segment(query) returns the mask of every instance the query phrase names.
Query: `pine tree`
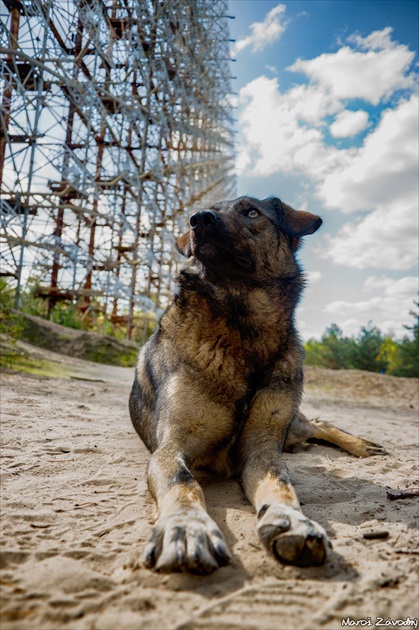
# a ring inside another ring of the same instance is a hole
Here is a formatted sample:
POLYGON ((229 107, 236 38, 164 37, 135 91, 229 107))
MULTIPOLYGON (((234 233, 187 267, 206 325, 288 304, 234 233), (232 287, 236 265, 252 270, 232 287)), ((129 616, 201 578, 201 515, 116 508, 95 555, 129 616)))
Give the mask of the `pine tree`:
POLYGON ((364 370, 375 372, 380 372, 384 373, 387 369, 388 363, 387 359, 380 354, 380 350, 384 341, 383 335, 378 327, 369 322, 367 326, 363 326, 360 331, 356 340, 356 345, 354 348, 352 356, 352 363, 354 368, 364 370))
MULTIPOLYGON (((410 315, 415 318, 415 322, 412 326, 404 325, 405 329, 412 331, 413 335, 413 339, 406 334, 399 345, 400 360, 396 370, 392 373, 397 376, 414 377, 419 378, 419 312, 410 311, 410 315)), ((419 307, 419 303, 415 303, 417 307, 419 307)))

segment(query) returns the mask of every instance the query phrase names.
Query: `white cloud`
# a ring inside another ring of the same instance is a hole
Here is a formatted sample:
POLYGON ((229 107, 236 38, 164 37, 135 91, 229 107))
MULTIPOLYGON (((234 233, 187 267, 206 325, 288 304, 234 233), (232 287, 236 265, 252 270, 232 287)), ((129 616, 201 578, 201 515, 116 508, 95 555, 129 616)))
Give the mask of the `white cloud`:
POLYGON ((395 207, 388 205, 380 205, 373 211, 357 222, 347 223, 343 226, 336 236, 326 236, 327 246, 323 248, 321 256, 330 259, 335 263, 358 269, 373 268, 382 268, 394 270, 407 270, 416 265, 418 244, 417 243, 418 232, 417 221, 417 202, 410 204, 399 204, 395 207))
POLYGON ((348 38, 348 41, 355 43, 359 48, 369 50, 382 50, 394 48, 396 44, 391 37, 393 30, 391 27, 387 27, 380 31, 373 31, 370 35, 363 37, 358 34, 354 34, 348 38))
POLYGON ((383 275, 381 276, 368 276, 364 282, 364 290, 369 293, 381 293, 385 296, 403 297, 410 296, 415 296, 419 289, 418 278, 414 276, 407 276, 397 279, 393 279, 383 275))
MULTIPOLYGON (((324 114, 325 109, 329 111, 323 101, 322 95, 317 93, 315 88, 310 89, 305 86, 299 86, 282 95, 279 89, 278 79, 261 76, 251 82, 241 89, 239 99, 244 107, 239 116, 239 124, 245 139, 238 151, 241 156, 242 168, 252 168, 252 175, 266 176, 278 172, 289 172, 302 167, 310 161, 313 168, 322 167, 329 160, 324 146, 322 133, 313 125, 300 125, 298 121, 310 119, 314 122, 318 122, 324 114)), ((330 109, 332 111, 335 107, 332 102, 330 109)))
POLYGON ((418 244, 418 99, 413 95, 409 101, 402 101, 397 108, 385 111, 377 128, 369 134, 362 147, 352 153, 349 161, 328 175, 318 189, 318 194, 326 206, 337 208, 345 213, 369 210, 370 212, 355 221, 345 224, 334 238, 327 237, 328 245, 323 251, 323 257, 330 258, 333 262, 360 269, 382 267, 395 270, 406 270, 417 264, 418 244))
POLYGON ((277 78, 261 76, 241 89, 239 100, 243 108, 239 116, 239 124, 244 137, 240 152, 245 169, 253 168, 253 175, 267 176, 277 172, 288 172, 298 170, 312 179, 319 181, 319 195, 326 206, 348 212, 370 209, 383 197, 388 200, 388 189, 398 195, 402 177, 407 187, 411 188, 416 180, 417 136, 417 99, 414 95, 407 101, 403 101, 394 109, 384 111, 380 124, 367 136, 362 147, 351 149, 340 149, 326 145, 321 126, 322 118, 342 107, 340 103, 327 98, 314 86, 298 86, 281 94, 277 78), (396 177, 399 185, 393 186, 396 177))
POLYGON ((395 203, 394 211, 398 212, 397 207, 408 193, 414 203, 417 197, 418 129, 418 97, 414 95, 408 100, 402 100, 395 108, 385 110, 377 127, 368 135, 360 148, 349 152, 341 151, 338 155, 332 172, 329 173, 318 190, 320 197, 327 207, 337 208, 346 213, 376 208, 378 204, 395 203))
POLYGON ((326 306, 325 311, 340 321, 340 325, 345 334, 352 334, 358 331, 360 325, 366 325, 370 320, 386 334, 394 334, 400 337, 408 333, 402 324, 409 324, 411 319, 409 313, 413 308, 418 289, 418 279, 412 276, 407 276, 396 280, 385 276, 377 277, 371 276, 364 282, 364 289, 375 294, 370 299, 357 302, 341 301, 332 302, 326 306))
POLYGON ((394 91, 402 89, 414 89, 415 83, 415 78, 413 74, 408 72, 415 55, 405 45, 395 45, 379 50, 358 51, 348 46, 341 47, 336 53, 325 53, 311 60, 299 59, 287 69, 305 74, 310 80, 320 86, 326 92, 341 100, 359 98, 376 105, 383 99, 389 98, 394 91))
POLYGON ((368 127, 369 121, 369 117, 367 112, 362 110, 353 111, 349 110, 344 110, 337 115, 334 122, 330 125, 329 130, 332 136, 337 138, 350 137, 356 135, 368 127))
POLYGON ((391 29, 385 29, 364 38, 355 36, 357 46, 368 49, 364 52, 345 47, 333 54, 323 55, 308 62, 297 62, 292 68, 303 65, 312 82, 308 85, 298 85, 282 93, 277 78, 259 77, 241 89, 239 99, 240 106, 239 124, 243 140, 239 149, 238 172, 264 177, 280 172, 303 176, 325 207, 345 213, 363 213, 358 218, 344 225, 337 236, 324 248, 323 255, 337 263, 357 268, 384 268, 407 271, 414 263, 417 250, 418 154, 418 97, 414 92, 397 97, 394 104, 383 111, 378 123, 366 136, 361 146, 342 149, 326 144, 324 130, 327 116, 334 115, 336 120, 329 129, 336 137, 350 137, 368 126, 368 113, 362 110, 352 111, 346 107, 348 98, 367 98, 372 104, 389 97, 402 86, 412 86, 410 67, 413 55, 407 48, 390 39, 391 29), (349 88, 338 87, 341 80, 349 88), (372 79, 372 75, 380 75, 378 79, 372 79))
POLYGON ((322 88, 314 84, 309 86, 305 85, 295 86, 282 95, 284 103, 289 110, 291 117, 295 118, 296 122, 309 123, 314 126, 324 126, 323 120, 325 116, 335 114, 344 108, 342 103, 330 94, 325 92, 322 88))
POLYGON ((238 40, 233 48, 233 54, 237 54, 250 46, 254 52, 262 50, 279 39, 285 30, 286 24, 283 20, 286 8, 285 4, 278 4, 267 14, 263 22, 256 22, 250 25, 251 34, 238 40))

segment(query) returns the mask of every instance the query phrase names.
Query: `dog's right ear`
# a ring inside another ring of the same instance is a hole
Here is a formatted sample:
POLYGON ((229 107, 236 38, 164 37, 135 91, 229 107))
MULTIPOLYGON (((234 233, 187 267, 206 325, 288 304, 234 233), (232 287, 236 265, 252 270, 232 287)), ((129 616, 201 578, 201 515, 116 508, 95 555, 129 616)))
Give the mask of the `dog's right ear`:
POLYGON ((184 256, 188 258, 192 256, 192 253, 190 241, 190 233, 189 231, 177 239, 175 244, 178 251, 184 256))

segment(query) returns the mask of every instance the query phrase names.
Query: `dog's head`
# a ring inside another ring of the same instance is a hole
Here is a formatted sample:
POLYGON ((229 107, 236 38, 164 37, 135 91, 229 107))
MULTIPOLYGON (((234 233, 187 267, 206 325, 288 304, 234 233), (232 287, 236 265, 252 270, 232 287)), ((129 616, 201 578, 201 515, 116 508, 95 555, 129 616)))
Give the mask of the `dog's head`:
POLYGON ((177 249, 186 257, 192 257, 199 261, 209 273, 230 278, 251 278, 256 281, 268 281, 293 275, 297 268, 294 255, 300 244, 302 237, 314 233, 320 226, 322 222, 321 218, 307 212, 296 211, 276 198, 261 200, 248 197, 241 197, 235 200, 218 202, 208 209, 193 214, 190 219, 190 230, 176 241, 177 249))

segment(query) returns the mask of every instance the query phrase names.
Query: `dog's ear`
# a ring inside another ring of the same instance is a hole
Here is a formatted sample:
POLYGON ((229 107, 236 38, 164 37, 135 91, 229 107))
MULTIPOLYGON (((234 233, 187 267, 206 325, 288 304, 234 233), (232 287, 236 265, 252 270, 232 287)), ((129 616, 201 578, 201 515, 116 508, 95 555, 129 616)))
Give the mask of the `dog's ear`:
POLYGON ((304 211, 297 211, 282 202, 281 202, 283 213, 282 222, 284 231, 293 237, 300 238, 306 235, 312 234, 318 230, 322 223, 322 219, 320 217, 304 211))
POLYGON ((192 256, 192 253, 190 241, 190 235, 189 231, 177 239, 175 243, 176 247, 177 250, 184 256, 188 258, 192 256))

